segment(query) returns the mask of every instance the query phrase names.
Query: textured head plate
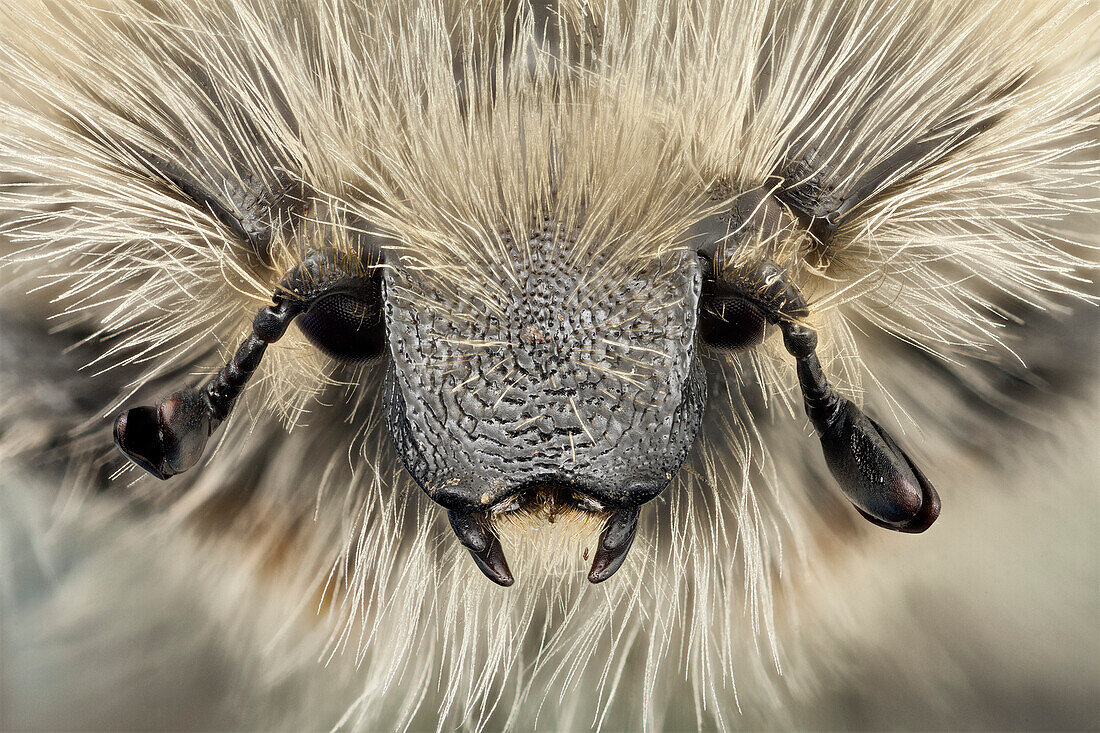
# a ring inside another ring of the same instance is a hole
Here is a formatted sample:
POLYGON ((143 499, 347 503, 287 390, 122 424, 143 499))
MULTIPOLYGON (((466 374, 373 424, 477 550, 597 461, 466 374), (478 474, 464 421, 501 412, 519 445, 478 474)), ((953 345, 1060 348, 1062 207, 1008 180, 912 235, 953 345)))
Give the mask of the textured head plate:
POLYGON ((619 273, 590 258, 572 257, 577 236, 546 220, 523 243, 504 235, 516 277, 508 278, 498 302, 469 305, 469 290, 456 281, 453 290, 395 267, 386 272, 387 313, 393 364, 386 388, 387 415, 395 444, 412 476, 433 499, 452 509, 485 510, 536 486, 566 487, 608 505, 637 504, 652 498, 669 482, 692 446, 703 415, 706 387, 693 345, 701 277, 695 257, 683 252, 619 273))

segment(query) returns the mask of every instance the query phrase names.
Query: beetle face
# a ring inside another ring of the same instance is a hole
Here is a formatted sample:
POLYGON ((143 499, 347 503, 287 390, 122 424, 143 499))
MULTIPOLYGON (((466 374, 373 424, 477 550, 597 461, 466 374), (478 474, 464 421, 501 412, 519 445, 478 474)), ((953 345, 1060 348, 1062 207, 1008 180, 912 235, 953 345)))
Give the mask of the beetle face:
POLYGON ((547 221, 524 242, 504 237, 514 271, 492 302, 451 291, 393 267, 384 275, 388 336, 392 360, 386 387, 386 415, 395 445, 412 477, 436 502, 459 513, 497 513, 521 510, 535 498, 596 512, 638 505, 653 498, 667 485, 690 451, 702 420, 706 387, 694 346, 701 277, 695 256, 682 252, 611 279, 589 259, 572 258, 569 237, 547 221))
MULTIPOLYGON (((382 397, 387 426, 398 455, 416 483, 447 511, 452 528, 488 578, 504 586, 514 582, 493 524, 504 514, 555 514, 567 510, 599 515, 605 523, 588 578, 599 583, 616 573, 634 540, 641 505, 659 495, 684 462, 699 432, 706 403, 705 378, 694 349, 698 338, 717 348, 741 349, 758 343, 768 320, 779 325, 787 352, 794 357, 806 411, 820 436, 827 463, 844 492, 871 522, 903 532, 924 532, 938 516, 940 503, 933 487, 888 433, 833 388, 816 356, 817 334, 799 321, 809 313, 805 299, 786 271, 767 260, 736 264, 740 244, 729 236, 703 236, 697 254, 682 248, 645 258, 616 251, 614 262, 579 231, 547 219, 520 239, 502 233, 492 250, 498 264, 448 272, 411 267, 395 250, 387 267, 374 266, 385 250, 365 237, 354 252, 316 249, 284 277, 273 300, 253 321, 251 333, 224 368, 202 388, 171 394, 157 407, 133 408, 115 421, 115 442, 136 463, 163 480, 196 463, 211 433, 226 416, 266 350, 298 315, 304 333, 321 351, 346 361, 369 359, 389 350, 391 358, 382 397)), ((699 225, 720 235, 722 221, 737 218, 736 210, 699 225)))

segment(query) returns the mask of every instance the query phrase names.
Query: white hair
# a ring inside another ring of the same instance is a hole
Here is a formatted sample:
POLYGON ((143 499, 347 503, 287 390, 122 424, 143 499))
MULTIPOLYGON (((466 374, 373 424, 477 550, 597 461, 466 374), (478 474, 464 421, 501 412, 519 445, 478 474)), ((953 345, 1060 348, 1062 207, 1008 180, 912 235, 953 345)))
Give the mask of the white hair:
POLYGON ((199 3, 27 1, 0 8, 0 203, 10 292, 45 289, 51 304, 8 296, 34 322, 47 311, 80 340, 89 375, 63 390, 94 395, 90 411, 35 411, 34 396, 4 372, 3 450, 10 472, 7 506, 26 501, 39 455, 60 452, 65 469, 53 533, 121 533, 93 544, 82 570, 49 605, 44 624, 76 624, 112 594, 140 605, 135 613, 166 620, 153 634, 167 664, 201 648, 233 660, 218 673, 264 701, 264 716, 234 724, 291 728, 659 728, 795 724, 784 703, 838 674, 822 650, 867 620, 853 579, 862 571, 901 572, 894 555, 918 541, 868 530, 830 483, 795 401, 794 380, 776 336, 748 355, 713 356, 709 410, 696 451, 644 519, 630 560, 612 581, 592 587, 584 574, 601 525, 586 516, 526 517, 497 525, 518 582, 507 590, 486 583, 447 530, 445 515, 406 477, 378 409, 381 368, 339 366, 292 331, 270 354, 211 456, 188 474, 161 485, 114 456, 105 420, 127 403, 194 380, 223 363, 255 312, 312 244, 261 216, 244 237, 164 171, 182 170, 233 200, 286 197, 302 203, 330 246, 347 247, 358 226, 386 235, 388 259, 488 304, 510 273, 496 242, 545 218, 571 225, 585 212, 574 256, 592 263, 584 288, 624 280, 641 263, 690 246, 691 225, 789 166, 842 198, 878 169, 873 192, 825 240, 803 231, 745 246, 744 255, 781 261, 809 296, 825 362, 840 389, 901 423, 950 508, 988 470, 972 453, 1002 450, 1021 427, 994 418, 961 436, 973 408, 959 399, 1002 405, 994 368, 1011 374, 1020 317, 1088 298, 1098 218, 1100 98, 1096 52, 1100 15, 1086 4, 993 2, 661 1, 565 3, 551 10, 480 3, 233 0, 199 3), (156 610, 132 588, 152 567, 187 606, 156 610), (102 483, 112 499, 86 491, 102 483))

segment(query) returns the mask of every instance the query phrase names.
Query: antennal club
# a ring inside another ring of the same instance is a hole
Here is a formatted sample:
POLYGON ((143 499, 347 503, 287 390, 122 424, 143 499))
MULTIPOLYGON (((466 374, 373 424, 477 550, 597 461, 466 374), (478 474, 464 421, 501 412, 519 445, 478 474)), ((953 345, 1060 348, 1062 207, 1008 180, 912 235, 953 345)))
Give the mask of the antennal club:
POLYGON ((849 400, 838 393, 825 377, 816 353, 817 336, 813 330, 791 321, 780 321, 786 350, 797 359, 797 371, 806 411, 819 436, 827 465, 844 493, 862 515, 876 525, 903 532, 918 533, 928 529, 938 516, 941 504, 937 492, 921 471, 883 428, 849 400))
MULTIPOLYGON (((199 461, 211 435, 230 414, 238 397, 259 365, 267 346, 281 339, 293 320, 327 298, 349 294, 368 301, 378 297, 377 271, 364 270, 360 258, 330 250, 312 252, 280 282, 272 298, 273 304, 260 310, 254 318, 251 333, 217 374, 200 387, 171 393, 156 405, 132 408, 118 417, 114 425, 114 439, 117 446, 130 460, 156 477, 163 480, 187 470, 199 461)), ((372 311, 376 320, 380 311, 375 307, 372 311)))
POLYGON ((230 414, 237 398, 259 365, 268 344, 278 341, 284 334, 291 321, 304 310, 302 301, 285 300, 276 295, 275 304, 259 310, 253 322, 252 332, 238 348, 234 355, 216 375, 199 388, 174 392, 163 399, 155 407, 145 406, 130 409, 117 418, 114 425, 114 439, 117 446, 130 460, 156 477, 163 480, 191 468, 203 454, 209 437, 230 414))
POLYGON ((940 500, 933 486, 886 430, 835 389, 825 376, 816 353, 818 340, 816 332, 796 320, 809 314, 805 299, 783 270, 773 263, 765 262, 747 273, 739 273, 736 286, 764 311, 769 321, 778 325, 783 333, 785 349, 797 360, 797 373, 806 411, 819 436, 827 465, 845 495, 865 518, 878 526, 902 532, 919 533, 929 528, 939 515, 940 500))

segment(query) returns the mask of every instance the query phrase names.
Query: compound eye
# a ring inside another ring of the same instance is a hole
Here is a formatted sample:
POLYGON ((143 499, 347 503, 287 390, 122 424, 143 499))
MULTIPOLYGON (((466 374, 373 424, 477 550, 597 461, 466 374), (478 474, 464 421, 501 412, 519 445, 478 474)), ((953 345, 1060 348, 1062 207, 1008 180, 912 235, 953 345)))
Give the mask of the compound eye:
POLYGON ((340 291, 320 296, 297 320, 297 325, 311 343, 326 354, 342 361, 364 361, 376 358, 382 354, 386 343, 380 281, 378 277, 372 277, 365 287, 351 291, 340 291))
POLYGON ((701 340, 709 346, 719 349, 732 351, 754 347, 763 342, 767 321, 763 311, 747 299, 734 295, 704 294, 699 307, 698 333, 701 340))

